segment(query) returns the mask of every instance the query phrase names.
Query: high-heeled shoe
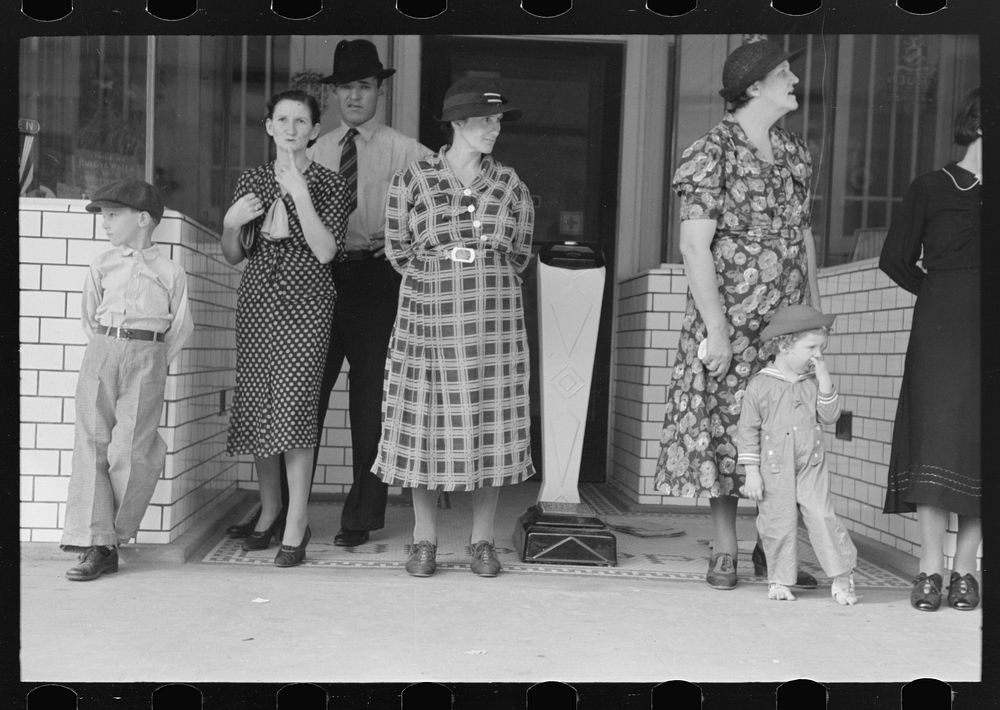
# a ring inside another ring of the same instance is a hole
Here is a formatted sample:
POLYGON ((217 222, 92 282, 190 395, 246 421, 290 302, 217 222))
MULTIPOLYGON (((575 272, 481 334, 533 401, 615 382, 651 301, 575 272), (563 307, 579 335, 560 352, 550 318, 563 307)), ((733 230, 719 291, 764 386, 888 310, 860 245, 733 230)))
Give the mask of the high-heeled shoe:
POLYGON ((310 527, 307 524, 302 541, 298 546, 281 545, 274 561, 274 565, 280 567, 290 567, 299 565, 304 561, 306 547, 311 535, 310 527))
POLYGON ((283 510, 275 519, 269 527, 262 531, 253 531, 243 540, 242 547, 243 551, 250 551, 266 549, 271 546, 273 540, 277 540, 281 538, 285 522, 285 511, 283 510))
POLYGON ((226 530, 227 536, 231 538, 245 538, 252 534, 260 517, 261 512, 261 508, 258 506, 255 512, 247 522, 230 525, 226 530))

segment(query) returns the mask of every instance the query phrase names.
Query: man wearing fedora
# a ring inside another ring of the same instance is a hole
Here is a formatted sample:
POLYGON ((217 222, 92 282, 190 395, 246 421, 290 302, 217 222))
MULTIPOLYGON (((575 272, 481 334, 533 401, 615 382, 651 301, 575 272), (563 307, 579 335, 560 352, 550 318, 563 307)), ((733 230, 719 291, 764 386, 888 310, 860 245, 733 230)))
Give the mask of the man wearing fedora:
POLYGON ((379 122, 375 116, 384 81, 396 71, 382 66, 375 46, 367 39, 341 40, 335 48, 332 74, 321 81, 332 84, 342 124, 319 138, 308 152, 309 157, 343 175, 355 191, 356 207, 349 217, 346 246, 346 260, 331 265, 338 295, 320 403, 320 427, 328 407, 330 394, 346 357, 349 367, 349 405, 353 459, 353 483, 342 510, 341 527, 334 540, 338 546, 352 547, 368 541, 370 531, 383 528, 387 486, 371 473, 381 431, 381 405, 385 358, 395 319, 400 277, 383 256, 386 193, 394 173, 431 152, 418 142, 379 122))

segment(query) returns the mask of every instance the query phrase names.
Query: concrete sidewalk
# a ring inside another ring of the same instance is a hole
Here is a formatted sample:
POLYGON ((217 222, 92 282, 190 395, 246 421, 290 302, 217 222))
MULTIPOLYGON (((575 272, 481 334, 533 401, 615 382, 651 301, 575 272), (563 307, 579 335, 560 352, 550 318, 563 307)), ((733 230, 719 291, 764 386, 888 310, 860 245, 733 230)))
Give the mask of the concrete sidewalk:
POLYGON ((493 579, 478 578, 466 570, 446 570, 426 579, 411 578, 401 569, 352 569, 247 567, 198 563, 210 538, 185 563, 126 550, 119 572, 88 583, 70 582, 63 577, 74 556, 21 555, 21 677, 23 681, 102 682, 166 681, 215 682, 396 682, 428 680, 462 682, 531 682, 547 680, 654 683, 674 679, 708 682, 773 682, 801 678, 832 682, 903 682, 927 676, 955 682, 980 680, 982 611, 921 613, 911 609, 905 590, 861 588, 859 605, 848 608, 835 604, 827 587, 798 591, 797 602, 769 602, 762 584, 743 584, 728 592, 711 590, 703 582, 509 573, 493 579))

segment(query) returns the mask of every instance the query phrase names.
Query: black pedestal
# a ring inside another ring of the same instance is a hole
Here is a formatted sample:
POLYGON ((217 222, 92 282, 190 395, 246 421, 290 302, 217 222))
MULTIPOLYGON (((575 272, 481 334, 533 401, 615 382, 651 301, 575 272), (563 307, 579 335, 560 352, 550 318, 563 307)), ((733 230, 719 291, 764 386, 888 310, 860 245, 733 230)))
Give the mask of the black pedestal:
POLYGON ((592 565, 601 566, 617 566, 616 538, 601 520, 594 516, 588 505, 576 504, 541 502, 530 508, 518 518, 513 536, 521 561, 536 563, 592 565))

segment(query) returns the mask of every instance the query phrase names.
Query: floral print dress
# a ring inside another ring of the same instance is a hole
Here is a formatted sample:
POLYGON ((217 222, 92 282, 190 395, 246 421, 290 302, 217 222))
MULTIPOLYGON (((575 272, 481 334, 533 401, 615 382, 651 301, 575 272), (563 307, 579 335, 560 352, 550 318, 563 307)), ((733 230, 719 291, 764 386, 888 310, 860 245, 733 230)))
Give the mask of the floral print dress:
POLYGON ((723 308, 728 323, 733 356, 728 372, 721 379, 710 376, 697 354, 699 344, 708 334, 689 289, 677 354, 667 393, 664 425, 654 486, 664 494, 682 497, 742 496, 743 475, 737 469, 736 433, 743 394, 750 378, 766 364, 767 356, 761 352, 760 332, 780 305, 809 303, 806 249, 802 231, 810 227, 810 194, 811 158, 804 140, 776 126, 770 132, 774 163, 763 160, 733 115, 728 113, 719 124, 685 151, 672 183, 681 200, 680 220, 712 219, 718 222, 711 246, 723 308))

